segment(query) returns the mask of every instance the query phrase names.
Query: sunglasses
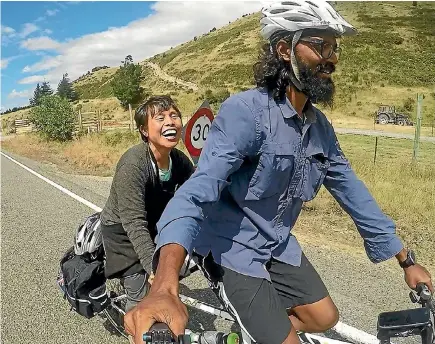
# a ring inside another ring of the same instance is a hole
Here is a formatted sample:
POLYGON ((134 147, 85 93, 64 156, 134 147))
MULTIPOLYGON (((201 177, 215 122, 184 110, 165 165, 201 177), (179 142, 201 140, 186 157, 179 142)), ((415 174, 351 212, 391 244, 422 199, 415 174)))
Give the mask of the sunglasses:
POLYGON ((332 55, 334 52, 337 57, 338 58, 342 50, 342 48, 336 44, 337 45, 332 45, 332 44, 321 39, 315 38, 301 38, 300 41, 306 42, 311 44, 321 56, 325 59, 329 59, 332 55))

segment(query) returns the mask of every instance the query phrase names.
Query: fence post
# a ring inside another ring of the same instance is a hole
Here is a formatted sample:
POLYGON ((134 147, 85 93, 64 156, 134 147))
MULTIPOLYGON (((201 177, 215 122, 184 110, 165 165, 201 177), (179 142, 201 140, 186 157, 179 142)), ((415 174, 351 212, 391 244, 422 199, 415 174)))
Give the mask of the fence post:
POLYGON ((375 143, 374 158, 373 162, 375 165, 377 154, 378 138, 378 137, 377 135, 375 139, 375 143))
POLYGON ((97 113, 97 128, 98 128, 97 132, 100 132, 101 130, 101 112, 98 108, 97 113))
POLYGON ((130 131, 134 132, 133 131, 133 127, 134 127, 133 123, 133 119, 132 110, 131 104, 129 104, 130 121, 130 131))
POLYGON ((79 130, 81 131, 83 129, 82 124, 82 120, 81 109, 78 110, 78 114, 79 130))
POLYGON ((417 159, 419 147, 422 117, 422 103, 423 99, 422 94, 418 94, 417 97, 417 121, 415 131, 414 145, 413 156, 413 162, 417 159))

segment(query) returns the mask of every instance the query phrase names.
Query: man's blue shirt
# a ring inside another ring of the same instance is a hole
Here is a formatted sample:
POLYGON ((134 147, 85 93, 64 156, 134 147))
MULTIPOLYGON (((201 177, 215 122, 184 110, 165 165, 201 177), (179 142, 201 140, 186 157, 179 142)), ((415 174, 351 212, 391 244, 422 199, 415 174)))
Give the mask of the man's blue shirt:
POLYGON ((256 88, 232 96, 223 103, 218 114, 213 122, 195 172, 181 187, 167 206, 158 223, 157 250, 167 243, 179 243, 190 253, 193 249, 204 256, 211 252, 216 262, 228 268, 246 275, 270 279, 264 265, 272 258, 296 266, 300 265, 302 250, 291 231, 300 213, 303 203, 313 199, 323 184, 353 220, 363 239, 366 251, 372 262, 379 262, 390 258, 402 250, 402 243, 396 235, 394 223, 381 210, 363 183, 358 179, 341 150, 333 129, 323 113, 308 103, 304 111, 305 119, 301 121, 288 99, 278 103, 263 89, 256 88))

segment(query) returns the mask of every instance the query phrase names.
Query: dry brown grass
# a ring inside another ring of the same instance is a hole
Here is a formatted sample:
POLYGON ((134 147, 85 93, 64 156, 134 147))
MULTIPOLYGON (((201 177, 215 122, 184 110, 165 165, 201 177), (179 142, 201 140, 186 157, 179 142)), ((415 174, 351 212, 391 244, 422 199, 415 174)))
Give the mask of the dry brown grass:
POLYGON ((60 169, 68 173, 84 174, 104 176, 109 176, 113 175, 116 164, 122 154, 135 143, 140 141, 137 133, 122 132, 118 139, 116 131, 105 134, 97 134, 86 136, 74 141, 63 143, 51 141, 47 142, 34 133, 23 135, 18 135, 6 141, 2 141, 2 148, 23 156, 39 161, 56 164, 60 169))

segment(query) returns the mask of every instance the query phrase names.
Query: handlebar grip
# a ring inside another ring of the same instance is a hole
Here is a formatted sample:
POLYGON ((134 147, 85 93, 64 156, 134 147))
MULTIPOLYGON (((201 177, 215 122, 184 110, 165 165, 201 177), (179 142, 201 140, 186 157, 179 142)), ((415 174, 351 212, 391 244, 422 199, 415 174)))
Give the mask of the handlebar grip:
POLYGON ((186 335, 180 335, 177 340, 174 339, 172 332, 169 328, 167 324, 163 323, 156 323, 151 326, 150 330, 143 335, 143 341, 148 344, 170 344, 174 343, 183 344, 191 344, 191 340, 190 336, 186 335))
POLYGON ((167 344, 174 343, 175 342, 173 338, 172 333, 169 328, 167 324, 163 323, 156 323, 151 326, 151 327, 148 332, 144 333, 143 336, 143 341, 148 344, 159 343, 163 344, 167 344))
POLYGON ((431 299, 431 295, 432 296, 430 291, 426 284, 422 283, 418 283, 416 287, 416 289, 417 293, 422 300, 427 301, 431 299))

